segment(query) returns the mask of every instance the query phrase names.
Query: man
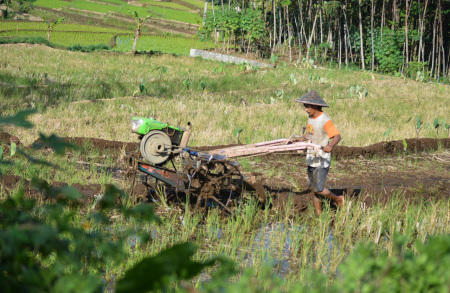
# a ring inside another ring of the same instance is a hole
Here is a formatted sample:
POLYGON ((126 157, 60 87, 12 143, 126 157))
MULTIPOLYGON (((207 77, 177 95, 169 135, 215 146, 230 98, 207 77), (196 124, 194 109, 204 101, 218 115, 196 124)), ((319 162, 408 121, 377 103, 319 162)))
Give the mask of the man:
POLYGON ((322 107, 329 107, 316 91, 313 90, 295 101, 302 103, 309 117, 306 129, 306 136, 296 140, 298 141, 311 140, 312 143, 322 146, 322 150, 308 150, 306 158, 308 167, 307 170, 310 187, 314 193, 314 206, 319 216, 322 212, 322 198, 327 198, 333 200, 338 207, 344 206, 344 197, 335 195, 329 189, 325 188, 325 184, 330 165, 331 157, 331 152, 341 139, 340 134, 329 117, 322 111, 322 107))

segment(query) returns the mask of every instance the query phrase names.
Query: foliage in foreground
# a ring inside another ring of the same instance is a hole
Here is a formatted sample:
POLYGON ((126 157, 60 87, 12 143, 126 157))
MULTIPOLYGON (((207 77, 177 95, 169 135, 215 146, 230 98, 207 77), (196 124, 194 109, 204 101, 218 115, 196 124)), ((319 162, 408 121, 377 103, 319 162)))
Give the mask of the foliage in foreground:
MULTIPOLYGON (((34 199, 26 199, 24 189, 0 202, 0 282, 3 292, 101 292, 105 287, 104 276, 108 270, 121 264, 127 256, 125 252, 125 242, 135 241, 135 247, 149 245, 151 240, 148 225, 158 220, 153 211, 153 207, 147 204, 131 205, 127 200, 125 193, 111 185, 106 187, 104 194, 98 197, 91 209, 86 210, 81 225, 76 225, 76 215, 81 212, 82 196, 76 189, 70 187, 54 188, 38 178, 33 178, 32 183, 34 189, 42 194, 46 202, 38 205, 34 199), (119 231, 110 228, 113 215, 123 221, 135 223, 131 229, 124 228, 119 231)), ((122 279, 117 280, 116 292, 144 292, 165 287, 175 281, 190 279, 206 267, 214 265, 215 258, 204 262, 190 261, 197 248, 192 243, 181 243, 162 251, 156 256, 144 258, 127 271, 122 279), (152 268, 153 272, 149 277, 148 273, 152 268)), ((24 111, 8 117, 0 117, 0 124, 11 124, 29 129, 32 125, 26 118, 35 111, 24 111)), ((46 146, 52 148, 59 155, 61 148, 71 147, 54 137, 48 138, 43 136, 46 146)), ((47 162, 35 162, 30 156, 30 164, 44 164, 47 162)), ((0 164, 14 164, 4 160, 0 159, 0 164)))
MULTIPOLYGON (((24 191, 10 195, 0 203, 0 271, 0 280, 3 292, 35 291, 40 292, 97 292, 105 289, 106 285, 102 279, 116 267, 122 267, 124 261, 129 255, 125 250, 126 242, 134 242, 134 248, 152 245, 150 237, 149 225, 158 220, 154 214, 151 206, 144 204, 132 205, 123 192, 113 186, 107 186, 105 192, 87 211, 79 208, 81 196, 78 191, 70 187, 56 188, 50 187, 45 181, 35 178, 32 186, 46 196, 46 203, 37 205, 34 200, 24 198, 24 191), (122 226, 119 230, 112 225, 112 221, 131 224, 122 226), (84 212, 81 224, 76 216, 84 212)), ((195 245, 188 243, 173 245, 155 255, 141 259, 132 268, 117 276, 119 280, 115 284, 117 292, 146 292, 150 290, 179 290, 178 281, 190 280, 219 260, 222 264, 220 270, 213 273, 211 281, 198 283, 199 289, 206 292, 229 291, 239 292, 280 291, 285 290, 293 292, 382 292, 386 291, 401 292, 412 292, 447 291, 450 285, 450 236, 429 237, 424 245, 419 239, 412 243, 404 236, 395 236, 392 255, 384 248, 377 248, 372 244, 359 245, 336 270, 326 273, 310 270, 307 284, 296 284, 286 290, 284 281, 273 274, 272 267, 256 272, 249 270, 242 272, 237 281, 230 281, 237 275, 232 262, 217 258, 201 262, 190 260, 196 251, 195 245)), ((0 117, 0 124, 11 124, 28 128, 32 126, 25 118, 35 111, 24 111, 8 117, 0 117)), ((42 144, 55 150, 57 154, 61 154, 61 147, 66 148, 56 137, 42 137, 42 144)), ((385 233, 381 241, 390 242, 389 235, 385 233)), ((0 160, 0 164, 14 164, 10 161, 0 160)), ((38 162, 29 161, 33 164, 44 163, 38 162)))

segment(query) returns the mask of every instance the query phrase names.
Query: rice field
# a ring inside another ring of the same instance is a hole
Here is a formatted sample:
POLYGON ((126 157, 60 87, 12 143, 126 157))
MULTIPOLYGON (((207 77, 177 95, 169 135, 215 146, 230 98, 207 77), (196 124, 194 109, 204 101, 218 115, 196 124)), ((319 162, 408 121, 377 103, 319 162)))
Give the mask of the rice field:
MULTIPOLYGON (((51 32, 50 41, 55 44, 63 46, 69 46, 80 45, 85 46, 102 44, 112 46, 112 44, 117 44, 113 48, 114 51, 123 52, 131 52, 134 39, 134 33, 126 30, 95 26, 66 24, 61 23, 51 32)), ((194 38, 170 36, 146 35, 144 33, 138 41, 137 48, 137 52, 157 52, 188 56, 191 48, 202 49, 214 48, 214 43, 200 41, 194 38)), ((37 36, 47 38, 47 32, 45 23, 39 22, 0 21, 0 37, 35 37, 37 36)))
POLYGON ((36 0, 35 5, 49 8, 76 9, 108 14, 111 12, 132 16, 130 15, 135 11, 142 17, 153 14, 154 17, 158 17, 166 19, 195 24, 202 20, 198 14, 185 11, 173 10, 168 6, 181 7, 173 3, 170 4, 166 7, 159 7, 162 5, 167 5, 158 3, 159 6, 152 6, 146 7, 131 5, 125 2, 118 3, 114 1, 114 5, 110 5, 104 2, 100 2, 81 0, 74 0, 69 2, 60 0, 36 0))

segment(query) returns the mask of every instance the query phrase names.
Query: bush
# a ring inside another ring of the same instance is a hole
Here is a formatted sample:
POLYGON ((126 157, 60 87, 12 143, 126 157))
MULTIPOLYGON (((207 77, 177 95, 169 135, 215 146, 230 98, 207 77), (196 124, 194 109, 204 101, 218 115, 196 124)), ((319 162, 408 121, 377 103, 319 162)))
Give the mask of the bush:
MULTIPOLYGON (((395 237, 393 255, 389 256, 387 251, 376 251, 373 245, 359 246, 339 267, 334 284, 327 288, 326 292, 447 292, 450 287, 450 236, 445 235, 429 239, 425 244, 418 241, 412 246, 417 250, 414 252, 407 248, 406 238, 399 236, 395 237)), ((303 290, 309 292, 313 288, 323 288, 323 284, 326 279, 324 275, 316 273, 309 287, 303 290)))
POLYGON ((102 44, 94 45, 90 45, 84 46, 77 44, 72 46, 67 47, 67 50, 71 51, 90 52, 101 50, 111 50, 111 47, 107 45, 102 44))
POLYGON ((42 44, 46 45, 50 47, 54 47, 54 45, 45 38, 43 37, 11 37, 9 38, 0 38, 0 44, 10 44, 21 43, 38 44, 42 44))

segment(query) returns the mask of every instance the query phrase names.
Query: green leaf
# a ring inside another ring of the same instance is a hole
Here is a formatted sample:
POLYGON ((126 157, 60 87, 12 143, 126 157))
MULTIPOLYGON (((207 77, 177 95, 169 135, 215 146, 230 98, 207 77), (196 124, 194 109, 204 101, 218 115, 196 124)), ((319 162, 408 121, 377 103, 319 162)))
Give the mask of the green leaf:
POLYGON ((272 64, 273 64, 278 61, 278 56, 274 54, 272 55, 270 60, 272 64))
POLYGON ((11 148, 10 150, 11 154, 9 155, 13 156, 15 155, 17 148, 16 143, 12 142, 11 144, 11 148))
POLYGON ((37 112, 34 108, 30 110, 24 110, 19 112, 15 115, 14 116, 0 117, 0 124, 9 124, 25 128, 30 128, 34 125, 31 122, 27 121, 27 117, 37 112))
POLYGON ((60 18, 54 22, 53 26, 58 24, 62 22, 62 21, 66 18, 62 17, 60 18))
POLYGON ((416 116, 416 125, 417 129, 420 129, 422 125, 423 124, 422 119, 419 115, 417 118, 416 116))
POLYGON ((124 277, 117 282, 116 291, 118 293, 132 292, 135 293, 142 293, 167 287, 173 281, 188 280, 200 273, 205 268, 214 265, 215 259, 203 263, 190 260, 195 253, 197 249, 195 245, 190 243, 184 243, 175 245, 161 252, 155 256, 145 258, 139 262, 132 268, 127 271, 124 277))
POLYGON ((438 118, 435 118, 433 122, 433 125, 435 129, 439 127, 440 126, 438 118))
POLYGON ((407 143, 405 139, 403 139, 403 143, 404 151, 408 150, 407 149, 407 143))
POLYGON ((66 186, 67 187, 61 187, 63 188, 59 189, 60 194, 62 194, 65 198, 73 201, 83 198, 83 195, 76 189, 75 188, 66 186))
POLYGON ((205 89, 206 85, 206 84, 203 80, 202 82, 201 80, 200 85, 203 91, 205 89))
POLYGON ((145 88, 145 78, 142 78, 141 82, 139 86, 140 93, 142 94, 144 92, 145 88))
POLYGON ((241 128, 237 128, 233 133, 233 137, 235 137, 244 130, 241 128))
POLYGON ((154 207, 148 204, 140 204, 136 206, 135 206, 123 212, 125 216, 133 217, 138 219, 142 219, 148 222, 156 221, 158 222, 160 221, 154 213, 154 207))
POLYGON ((183 86, 185 86, 188 90, 191 83, 189 80, 190 79, 187 79, 183 80, 183 84, 182 82, 183 86))
POLYGON ((57 279, 55 283, 52 291, 55 292, 102 292, 102 286, 105 286, 101 283, 100 279, 92 275, 81 274, 73 273, 74 274, 65 275, 57 279))
POLYGON ((0 161, 2 159, 3 153, 3 147, 0 147, 0 161))

